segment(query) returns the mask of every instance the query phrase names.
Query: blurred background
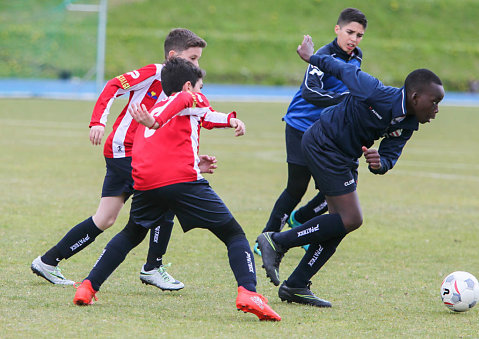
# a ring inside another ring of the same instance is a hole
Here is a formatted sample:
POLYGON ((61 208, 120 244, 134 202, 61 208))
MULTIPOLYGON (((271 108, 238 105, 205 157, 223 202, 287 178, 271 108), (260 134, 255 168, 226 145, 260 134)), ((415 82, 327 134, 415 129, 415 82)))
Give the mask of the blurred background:
POLYGON ((317 48, 331 41, 335 36, 333 29, 340 11, 347 7, 357 7, 368 17, 368 27, 360 46, 363 51, 363 69, 389 85, 401 86, 406 75, 415 68, 427 67, 437 73, 443 81, 447 92, 479 93, 479 36, 477 32, 479 0, 298 0, 294 1, 256 0, 231 1, 215 0, 184 0, 175 2, 158 0, 1 0, 0 5, 0 93, 12 95, 31 92, 35 95, 34 87, 44 91, 67 90, 94 97, 107 79, 151 63, 163 62, 163 40, 171 28, 184 27, 190 29, 205 39, 208 44, 199 63, 207 71, 206 84, 221 84, 279 86, 287 89, 286 95, 293 93, 303 78, 305 63, 300 60, 295 51, 304 34, 311 34, 317 48))

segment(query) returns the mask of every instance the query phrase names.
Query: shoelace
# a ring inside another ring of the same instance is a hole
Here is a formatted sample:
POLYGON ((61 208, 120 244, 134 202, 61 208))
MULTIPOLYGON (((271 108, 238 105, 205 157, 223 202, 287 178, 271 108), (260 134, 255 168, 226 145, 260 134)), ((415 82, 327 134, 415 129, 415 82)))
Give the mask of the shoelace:
POLYGON ((166 268, 171 266, 171 263, 169 263, 165 265, 161 265, 158 271, 164 280, 168 281, 172 279, 171 278, 169 274, 167 273, 166 268))

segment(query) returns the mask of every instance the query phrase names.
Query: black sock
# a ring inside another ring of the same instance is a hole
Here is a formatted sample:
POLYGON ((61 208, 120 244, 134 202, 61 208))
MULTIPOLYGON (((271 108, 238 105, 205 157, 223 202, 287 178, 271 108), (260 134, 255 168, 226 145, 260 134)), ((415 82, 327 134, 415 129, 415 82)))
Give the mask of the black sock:
POLYGON ((288 279, 285 284, 289 287, 293 287, 297 288, 306 287, 308 283, 311 279, 332 256, 335 252, 337 247, 344 237, 345 236, 327 240, 322 245, 317 243, 311 244, 300 262, 288 279))
POLYGON ((134 223, 130 217, 129 222, 121 232, 114 236, 106 246, 93 268, 86 279, 90 280, 94 290, 98 291, 104 282, 124 260, 127 254, 143 240, 146 235, 148 230, 134 223))
POLYGON ((279 233, 273 233, 272 236, 273 241, 277 242, 283 250, 287 250, 290 248, 304 245, 324 242, 334 238, 344 237, 347 233, 339 214, 326 214, 313 218, 302 225, 287 231, 279 233))
POLYGON ((274 206, 269 219, 265 227, 262 232, 268 232, 272 231, 275 232, 279 232, 282 226, 288 219, 290 214, 297 205, 300 200, 296 199, 289 194, 285 189, 276 202, 274 206))
POLYGON ((237 236, 231 240, 227 246, 229 262, 237 282, 238 286, 242 286, 246 289, 250 291, 256 292, 256 275, 254 257, 249 244, 245 236, 241 235, 242 236, 237 236))
POLYGON ((82 250, 95 240, 96 237, 103 232, 94 224, 92 216, 73 227, 53 248, 46 252, 44 256, 41 258, 44 263, 55 266, 63 259, 67 259, 82 250))
POLYGON ((155 228, 150 230, 150 237, 149 248, 146 262, 143 269, 146 271, 148 271, 159 268, 163 263, 162 258, 166 252, 167 247, 171 236, 173 225, 173 219, 174 215, 170 214, 171 218, 168 218, 155 228))
POLYGON ((324 214, 328 209, 325 197, 320 191, 317 195, 304 206, 298 209, 294 214, 295 220, 302 224, 311 219, 317 216, 324 214))

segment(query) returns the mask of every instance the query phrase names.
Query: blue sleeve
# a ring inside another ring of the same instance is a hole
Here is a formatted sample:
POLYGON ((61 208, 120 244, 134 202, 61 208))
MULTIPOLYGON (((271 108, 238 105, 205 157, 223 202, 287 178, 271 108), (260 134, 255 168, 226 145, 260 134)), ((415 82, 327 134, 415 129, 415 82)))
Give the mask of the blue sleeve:
POLYGON ((358 67, 354 65, 336 60, 334 57, 327 55, 313 55, 310 59, 309 63, 316 66, 324 72, 331 74, 342 81, 350 91, 350 94, 360 99, 364 100, 370 97, 380 83, 380 81, 374 77, 364 72, 358 67))
POLYGON ((324 88, 323 78, 327 75, 323 72, 316 66, 309 65, 305 75, 301 94, 303 99, 307 100, 306 101, 319 107, 326 107, 334 105, 342 101, 349 92, 345 92, 339 93, 328 90, 324 88))
POLYGON ((388 171, 393 168, 401 154, 404 147, 407 142, 412 136, 413 130, 403 130, 401 135, 397 137, 389 136, 382 139, 378 151, 380 155, 381 161, 381 168, 376 170, 368 167, 371 172, 375 174, 384 174, 388 171))

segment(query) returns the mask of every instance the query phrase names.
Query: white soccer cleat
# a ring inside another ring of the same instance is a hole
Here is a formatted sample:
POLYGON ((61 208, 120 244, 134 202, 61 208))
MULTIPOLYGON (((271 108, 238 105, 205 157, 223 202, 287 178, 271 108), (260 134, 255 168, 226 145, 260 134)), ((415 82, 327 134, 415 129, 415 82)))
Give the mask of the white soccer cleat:
POLYGON ((40 256, 33 260, 31 266, 31 270, 37 275, 45 279, 53 284, 64 285, 74 285, 75 283, 74 281, 66 279, 62 274, 60 268, 57 266, 48 265, 42 262, 42 261, 40 256))
POLYGON ((166 267, 170 266, 170 264, 166 265, 168 266, 161 265, 158 269, 154 269, 149 271, 145 271, 143 265, 140 275, 140 279, 142 283, 152 285, 157 287, 163 290, 179 290, 184 288, 184 284, 181 282, 175 279, 166 271, 166 267))

